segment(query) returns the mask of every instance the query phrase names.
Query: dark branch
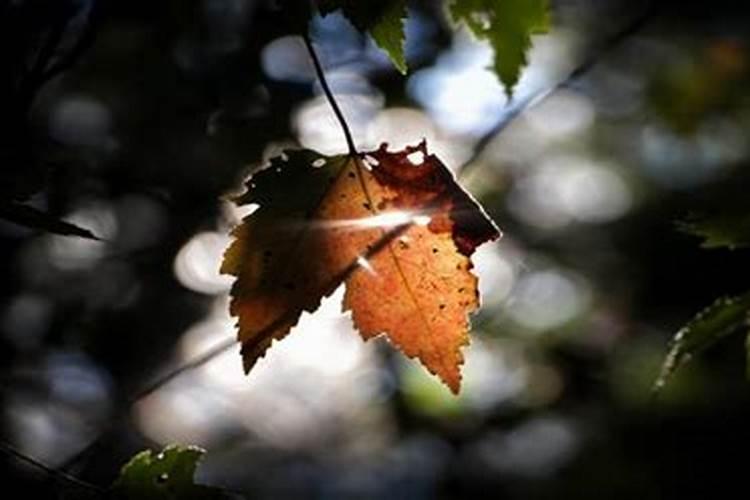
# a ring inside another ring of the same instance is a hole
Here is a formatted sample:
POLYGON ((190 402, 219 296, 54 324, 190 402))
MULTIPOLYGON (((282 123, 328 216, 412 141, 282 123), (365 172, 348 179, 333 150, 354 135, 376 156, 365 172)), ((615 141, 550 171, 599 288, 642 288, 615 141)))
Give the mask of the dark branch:
POLYGON ((527 110, 540 103, 559 89, 569 86, 591 70, 613 50, 626 40, 641 30, 656 13, 658 6, 658 2, 652 2, 644 12, 633 19, 626 25, 612 35, 602 44, 600 48, 575 67, 565 78, 549 88, 538 90, 520 101, 511 101, 511 105, 506 111, 504 116, 492 129, 479 139, 472 155, 457 171, 460 176, 466 175, 477 163, 476 161, 492 141, 527 110))
POLYGON ((345 136, 350 155, 355 156, 357 152, 351 131, 342 112, 339 107, 335 98, 328 84, 321 64, 310 39, 307 34, 303 34, 303 38, 312 61, 317 75, 327 99, 333 110, 345 136))
POLYGON ((32 229, 39 229, 51 233, 66 236, 75 236, 100 241, 102 240, 89 230, 57 218, 49 213, 41 211, 30 205, 12 202, 6 203, 0 202, 0 220, 5 220, 24 227, 32 229))
POLYGON ((51 476, 68 483, 94 492, 102 496, 106 493, 106 489, 91 483, 82 480, 61 470, 55 469, 25 454, 8 443, 0 441, 0 451, 7 455, 38 469, 51 476))
POLYGON ((128 417, 130 408, 139 401, 147 397, 183 374, 203 365, 236 345, 236 340, 232 338, 223 341, 191 360, 160 376, 132 396, 123 404, 113 419, 100 430, 98 436, 66 460, 60 468, 62 470, 68 470, 80 462, 92 452, 101 442, 102 438, 114 430, 116 426, 122 422, 128 417))
POLYGON ((101 10, 99 1, 94 1, 90 9, 85 26, 82 33, 76 41, 72 48, 58 60, 48 66, 42 76, 44 82, 48 81, 73 66, 82 55, 93 43, 95 38, 98 21, 101 10))
POLYGON ((72 13, 57 22, 49 34, 32 67, 24 79, 22 87, 19 91, 23 108, 28 113, 39 90, 51 79, 70 68, 92 44, 96 33, 96 25, 100 12, 99 1, 94 0, 89 9, 82 32, 69 51, 55 59, 66 31, 78 11, 72 13))

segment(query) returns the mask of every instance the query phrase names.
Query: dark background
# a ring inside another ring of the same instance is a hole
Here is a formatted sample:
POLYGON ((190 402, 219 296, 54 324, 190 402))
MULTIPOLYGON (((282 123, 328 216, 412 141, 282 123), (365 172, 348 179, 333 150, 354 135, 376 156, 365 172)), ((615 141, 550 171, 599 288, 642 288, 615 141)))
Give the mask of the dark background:
MULTIPOLYGON (((242 376, 239 356, 233 351, 183 375, 133 405, 131 401, 149 382, 234 334, 225 308, 229 281, 215 272, 237 214, 223 199, 261 159, 299 143, 328 153, 345 151, 345 143, 320 93, 300 39, 288 37, 295 20, 269 2, 246 0, 147 1, 6 0, 0 4, 0 170, 2 204, 24 203, 94 231, 104 241, 58 236, 0 220, 0 435, 19 450, 51 466, 62 466, 99 435, 98 444, 68 469, 93 484, 108 485, 133 452, 174 442, 200 445, 209 450, 198 479, 257 498, 674 498, 712 495, 745 483, 749 409, 742 335, 731 336, 679 371, 657 400, 649 393, 671 335, 718 296, 746 292, 750 279, 747 250, 702 249, 698 238, 679 232, 676 222, 694 213, 747 205, 750 116, 750 13, 737 2, 648 2, 568 0, 553 2, 553 32, 536 38, 529 64, 509 106, 488 64, 488 51, 448 24, 438 2, 412 2, 408 27, 408 76, 398 75, 381 52, 337 15, 314 19, 310 31, 361 148, 375 147, 384 139, 399 147, 423 138, 457 172, 464 185, 481 200, 506 236, 476 257, 485 306, 476 317, 462 395, 458 399, 381 340, 363 344, 331 302, 273 349, 248 377, 242 376), (488 140, 488 133, 526 98, 556 85, 587 59, 595 62, 488 140), (36 65, 49 46, 62 71, 46 78, 36 65)), ((87 493, 9 457, 2 457, 3 488, 42 498, 74 498, 87 493)))

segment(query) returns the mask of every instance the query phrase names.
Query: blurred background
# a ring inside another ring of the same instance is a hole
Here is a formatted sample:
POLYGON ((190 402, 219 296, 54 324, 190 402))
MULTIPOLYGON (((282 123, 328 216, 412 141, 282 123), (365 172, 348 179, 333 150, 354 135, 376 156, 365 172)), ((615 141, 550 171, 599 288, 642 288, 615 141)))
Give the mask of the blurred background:
MULTIPOLYGON (((750 181, 750 10, 740 2, 658 2, 615 0, 552 0, 552 32, 537 37, 512 103, 491 71, 491 49, 447 23, 440 1, 411 1, 407 32, 408 76, 398 75, 382 52, 337 14, 311 20, 311 35, 360 149, 413 144, 424 138, 502 228, 505 238, 480 248, 474 259, 484 300, 466 354, 462 395, 455 397, 416 362, 397 353, 382 339, 364 343, 340 310, 340 293, 329 299, 244 377, 237 348, 222 354, 131 404, 130 400, 151 381, 234 336, 233 321, 227 314, 230 279, 217 273, 221 256, 240 214, 223 199, 253 167, 285 147, 304 146, 326 153, 345 152, 345 142, 318 84, 301 39, 289 33, 294 20, 266 0, 129 1, 121 2, 14 0, 0 7, 4 89, 1 96, 3 193, 93 231, 102 241, 53 235, 0 221, 0 436, 20 450, 52 466, 62 466, 99 436, 98 444, 68 470, 92 483, 108 485, 134 451, 175 442, 207 448, 198 480, 245 493, 248 499, 606 498, 653 499, 713 494, 733 483, 744 488, 750 412, 742 337, 728 338, 678 372, 657 400, 649 394, 670 338, 693 315, 721 295, 742 293, 750 287, 748 252, 700 248, 700 239, 680 232, 676 223, 695 213, 746 200, 750 181), (40 85, 25 116, 13 91, 19 61, 43 50, 34 36, 58 27, 61 47, 75 50, 77 40, 92 35, 68 69, 40 85), (500 134, 487 135, 526 99, 552 87, 557 89, 519 115, 500 134), (652 12, 613 48, 606 42, 646 12, 652 12), (561 87, 556 84, 591 57, 597 62, 561 87)), ((43 498, 75 498, 79 492, 5 456, 0 466, 6 484, 43 498)))

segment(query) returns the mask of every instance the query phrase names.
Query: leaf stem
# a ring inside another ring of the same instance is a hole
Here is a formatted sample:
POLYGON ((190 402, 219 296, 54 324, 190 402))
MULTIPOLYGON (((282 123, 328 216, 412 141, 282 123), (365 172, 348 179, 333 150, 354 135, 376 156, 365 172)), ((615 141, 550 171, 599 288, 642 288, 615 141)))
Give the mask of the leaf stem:
POLYGON ((341 110, 329 86, 319 59, 310 38, 305 32, 302 36, 315 69, 318 78, 325 95, 335 114, 344 134, 350 155, 355 156, 358 154, 351 131, 341 110))

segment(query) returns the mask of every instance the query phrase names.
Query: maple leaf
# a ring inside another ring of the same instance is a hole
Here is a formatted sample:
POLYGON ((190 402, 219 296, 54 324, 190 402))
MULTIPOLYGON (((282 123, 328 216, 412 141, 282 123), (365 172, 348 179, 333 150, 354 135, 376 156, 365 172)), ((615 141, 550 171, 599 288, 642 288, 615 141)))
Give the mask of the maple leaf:
POLYGON ((297 322, 302 312, 316 310, 322 298, 329 295, 343 282, 346 286, 343 309, 352 311, 353 323, 366 340, 382 333, 406 355, 418 358, 430 372, 439 376, 454 393, 460 388, 461 348, 468 343, 469 316, 479 305, 476 275, 471 273, 471 254, 479 244, 499 237, 499 232, 477 203, 457 185, 451 173, 436 156, 428 154, 425 142, 398 152, 388 152, 385 144, 378 150, 364 154, 327 157, 310 150, 287 151, 249 179, 246 192, 235 200, 239 204, 259 204, 259 208, 234 230, 235 239, 225 254, 221 271, 238 277, 232 289, 231 313, 238 317, 238 335, 247 372, 275 339, 282 339, 297 322), (412 163, 410 155, 422 155, 422 163, 412 163))

